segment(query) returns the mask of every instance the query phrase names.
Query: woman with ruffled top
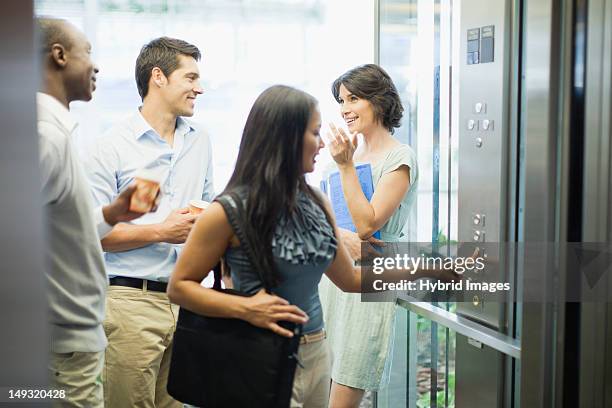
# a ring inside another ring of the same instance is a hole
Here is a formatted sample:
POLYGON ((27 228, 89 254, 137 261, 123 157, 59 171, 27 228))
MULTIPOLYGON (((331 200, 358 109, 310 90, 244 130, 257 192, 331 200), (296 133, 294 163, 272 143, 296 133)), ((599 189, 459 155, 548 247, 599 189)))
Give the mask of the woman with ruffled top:
POLYGON ((244 200, 248 221, 244 231, 257 245, 253 250, 265 257, 270 270, 263 271, 276 286, 273 294, 266 293, 231 227, 222 206, 214 201, 200 216, 187 241, 170 280, 168 291, 171 301, 202 315, 242 319, 256 326, 267 328, 282 336, 292 337, 293 333, 279 325, 280 320, 302 323, 305 342, 299 346, 298 358, 302 365, 296 369, 291 407, 328 407, 331 361, 325 337, 322 310, 317 286, 323 273, 342 290, 356 292, 360 290, 361 278, 342 242, 338 241, 334 223, 327 200, 306 183, 305 174, 314 170, 316 156, 324 145, 320 138, 321 118, 316 100, 307 93, 285 86, 273 86, 262 93, 253 105, 245 125, 235 169, 223 194, 237 196, 244 200), (224 255, 229 265, 234 289, 255 295, 249 297, 233 296, 202 287, 199 283, 224 255))

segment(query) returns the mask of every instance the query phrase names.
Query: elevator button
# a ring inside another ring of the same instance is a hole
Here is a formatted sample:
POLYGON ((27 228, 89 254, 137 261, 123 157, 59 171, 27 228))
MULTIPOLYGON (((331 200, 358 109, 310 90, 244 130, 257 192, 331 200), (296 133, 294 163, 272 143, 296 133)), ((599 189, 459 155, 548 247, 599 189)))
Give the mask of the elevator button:
POLYGON ((483 120, 482 121, 482 126, 483 130, 493 130, 493 120, 485 119, 483 120))
POLYGON ((478 102, 474 104, 474 113, 479 113, 477 114, 486 113, 486 103, 478 102))
POLYGON ((478 120, 470 119, 467 122, 467 126, 468 130, 478 130, 478 120))
POLYGON ((476 147, 481 148, 483 144, 483 142, 482 138, 479 137, 478 139, 477 137, 475 143, 476 147))
POLYGON ((485 234, 485 232, 483 231, 475 230, 473 236, 473 240, 476 242, 484 242, 485 234))
MULTIPOLYGON (((480 271, 480 269, 479 269, 475 267, 476 268, 471 269, 470 272, 472 272, 476 274, 478 274, 480 271)), ((481 254, 483 250, 481 248, 477 247, 476 246, 475 250, 478 251, 479 254, 481 254)))
POLYGON ((473 305, 477 307, 478 306, 480 305, 480 300, 478 296, 479 295, 474 295, 472 301, 473 305))
POLYGON ((475 214, 473 218, 473 224, 476 225, 480 226, 484 226, 485 220, 485 216, 481 214, 475 214))

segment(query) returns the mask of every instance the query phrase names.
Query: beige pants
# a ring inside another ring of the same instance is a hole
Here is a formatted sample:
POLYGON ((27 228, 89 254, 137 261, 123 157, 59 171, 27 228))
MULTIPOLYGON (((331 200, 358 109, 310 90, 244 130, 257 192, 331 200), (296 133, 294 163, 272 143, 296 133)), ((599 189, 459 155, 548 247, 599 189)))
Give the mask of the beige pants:
POLYGON ((110 286, 107 293, 106 306, 106 316, 104 327, 109 343, 106 350, 103 376, 104 388, 104 400, 107 408, 158 407, 183 407, 180 403, 169 396, 166 389, 170 362, 172 341, 179 307, 171 304, 165 293, 118 286, 110 286))
POLYGON ((54 402, 53 407, 75 407, 100 408, 104 407, 103 394, 101 375, 104 363, 104 351, 99 352, 50 353, 49 372, 51 379, 51 383, 54 388, 66 391, 66 398, 58 401, 54 402))
POLYGON ((290 406, 292 408, 327 408, 329 400, 331 376, 331 360, 329 348, 326 339, 310 343, 300 345, 298 352, 298 357, 304 368, 297 367, 295 375, 290 406))

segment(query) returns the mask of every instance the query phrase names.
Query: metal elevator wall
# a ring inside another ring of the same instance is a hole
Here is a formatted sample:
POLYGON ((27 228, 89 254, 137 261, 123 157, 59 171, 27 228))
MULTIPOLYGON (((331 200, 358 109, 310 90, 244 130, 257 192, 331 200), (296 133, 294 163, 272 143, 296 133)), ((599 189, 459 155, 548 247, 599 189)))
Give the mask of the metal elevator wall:
MULTIPOLYGON (((481 254, 487 257, 486 267, 483 271, 466 273, 466 279, 475 282, 505 282, 509 280, 504 254, 495 244, 509 240, 508 223, 514 217, 509 211, 508 199, 514 194, 511 184, 513 164, 509 162, 511 142, 511 104, 518 102, 511 99, 511 77, 516 56, 512 54, 512 1, 498 0, 487 2, 486 6, 478 0, 462 0, 460 4, 461 22, 459 43, 460 51, 459 70, 459 98, 458 235, 459 241, 473 243, 481 248, 481 254)), ((457 335, 456 352, 456 407, 486 407, 503 406, 506 375, 505 365, 510 359, 500 352, 462 335, 457 335)), ((485 291, 457 304, 457 314, 506 334, 509 324, 505 306, 485 291)))
MULTIPOLYGON (((2 57, 0 61, 0 121, 3 130, 0 151, 0 253, 2 282, 0 286, 0 326, 1 337, 0 350, 0 387, 40 388, 47 384, 47 369, 48 333, 43 268, 43 226, 40 200, 40 178, 38 164, 38 138, 36 130, 35 94, 39 79, 35 56, 33 20, 33 5, 31 1, 3 0, 0 29, 0 53, 2 57)), ((2 388, 2 393, 6 394, 7 388, 2 388)), ((0 398, 0 405, 7 401, 0 398)))

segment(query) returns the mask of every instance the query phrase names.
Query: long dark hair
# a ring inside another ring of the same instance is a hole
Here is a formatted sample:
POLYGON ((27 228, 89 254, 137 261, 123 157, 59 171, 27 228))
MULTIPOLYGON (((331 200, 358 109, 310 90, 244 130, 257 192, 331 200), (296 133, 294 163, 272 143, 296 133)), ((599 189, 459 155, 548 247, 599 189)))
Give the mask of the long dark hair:
POLYGON ((267 89, 258 97, 250 111, 244 129, 235 168, 226 188, 222 194, 239 195, 246 198, 246 221, 244 230, 253 247, 253 253, 261 259, 266 270, 262 271, 270 286, 276 286, 280 281, 273 259, 272 244, 273 233, 280 217, 295 211, 297 191, 303 191, 308 195, 324 210, 329 223, 329 217, 320 199, 305 181, 303 165, 303 141, 312 113, 317 108, 317 100, 309 94, 294 88, 282 85, 276 85, 267 89))

